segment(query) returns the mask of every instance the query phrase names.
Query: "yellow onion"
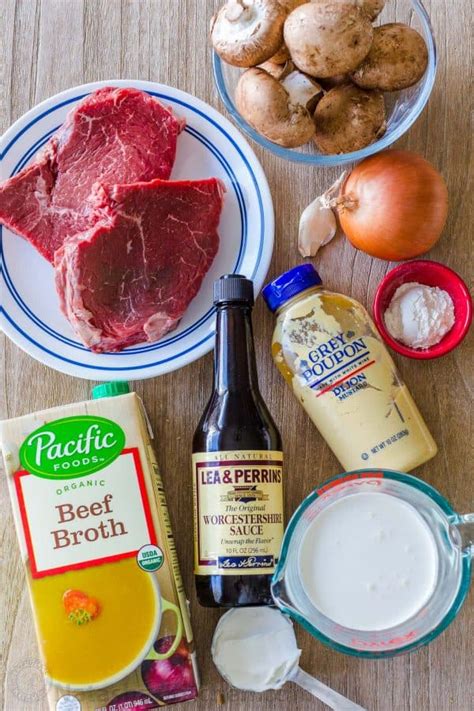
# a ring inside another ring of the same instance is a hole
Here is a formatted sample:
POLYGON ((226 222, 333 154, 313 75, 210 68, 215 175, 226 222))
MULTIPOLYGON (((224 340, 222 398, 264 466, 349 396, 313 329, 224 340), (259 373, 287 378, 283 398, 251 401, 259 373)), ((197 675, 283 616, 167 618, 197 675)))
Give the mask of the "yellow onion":
POLYGON ((372 256, 387 260, 399 261, 416 257, 428 251, 438 240, 446 222, 448 207, 448 196, 446 184, 437 170, 419 154, 401 150, 389 150, 363 160, 356 166, 343 183, 338 197, 333 203, 337 209, 341 226, 349 241, 357 248, 372 256))

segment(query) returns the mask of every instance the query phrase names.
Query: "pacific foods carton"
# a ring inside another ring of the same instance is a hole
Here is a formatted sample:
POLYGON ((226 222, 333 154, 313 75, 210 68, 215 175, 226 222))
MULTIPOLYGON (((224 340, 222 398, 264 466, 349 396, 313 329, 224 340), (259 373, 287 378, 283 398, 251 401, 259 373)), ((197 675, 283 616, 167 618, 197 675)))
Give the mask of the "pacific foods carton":
POLYGON ((55 408, 0 423, 0 439, 22 560, 25 567, 39 645, 44 665, 50 708, 55 711, 119 711, 156 708, 197 697, 198 685, 193 639, 162 486, 141 401, 134 393, 55 408))

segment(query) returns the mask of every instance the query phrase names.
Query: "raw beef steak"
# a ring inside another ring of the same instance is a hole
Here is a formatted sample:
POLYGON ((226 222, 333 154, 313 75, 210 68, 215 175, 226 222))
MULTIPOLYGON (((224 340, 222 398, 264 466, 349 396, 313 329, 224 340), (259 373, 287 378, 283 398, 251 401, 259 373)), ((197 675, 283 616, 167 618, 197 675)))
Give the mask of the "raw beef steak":
POLYGON ((98 186, 94 202, 97 221, 94 228, 66 240, 55 256, 56 284, 63 312, 84 344, 95 352, 116 351, 140 342, 157 340, 176 327, 189 304, 196 294, 217 252, 219 241, 217 230, 221 211, 224 188, 218 179, 191 181, 154 181, 130 185, 98 186))
POLYGON ((93 185, 98 181, 104 184, 129 183, 169 177, 174 163, 177 137, 185 124, 159 102, 144 92, 135 89, 106 87, 89 95, 69 114, 59 132, 52 137, 35 163, 0 185, 0 220, 10 229, 29 240, 48 261, 53 261, 55 252, 67 237, 88 229, 94 225, 94 214, 89 201, 93 185))

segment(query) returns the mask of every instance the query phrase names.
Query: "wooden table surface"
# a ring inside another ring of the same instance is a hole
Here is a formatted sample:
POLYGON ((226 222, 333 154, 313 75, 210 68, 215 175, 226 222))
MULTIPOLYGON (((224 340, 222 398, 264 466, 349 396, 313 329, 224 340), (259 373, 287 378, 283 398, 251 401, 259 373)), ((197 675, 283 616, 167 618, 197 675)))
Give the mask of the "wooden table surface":
MULTIPOLYGON (((112 78, 138 78, 166 83, 191 93, 224 111, 213 83, 207 34, 209 19, 219 0, 0 0, 0 133, 37 102, 77 84, 112 78)), ((193 589, 191 523, 192 513, 189 455, 192 432, 207 400, 211 384, 211 355, 177 372, 135 385, 148 410, 154 429, 182 571, 190 600, 203 682, 200 699, 186 709, 220 709, 222 691, 225 707, 234 711, 269 711, 274 708, 304 710, 325 708, 292 684, 279 691, 255 696, 230 689, 217 675, 209 655, 210 639, 220 612, 199 608, 193 589)), ((464 0, 429 0, 425 3, 431 16, 438 43, 440 63, 436 85, 427 109, 399 146, 419 151, 439 168, 448 182, 451 213, 442 239, 429 256, 451 266, 468 280, 472 277, 472 179, 469 77, 471 62, 469 35, 471 4, 464 0)), ((450 628, 428 647, 413 654, 382 662, 352 659, 328 650, 301 630, 297 630, 303 668, 372 711, 468 711, 473 708, 472 662, 474 650, 473 597, 450 628)), ((473 510, 472 443, 469 414, 472 402, 474 342, 472 336, 455 353, 435 362, 418 362, 397 358, 398 365, 440 447, 437 458, 415 472, 447 495, 458 511, 473 510)), ((0 489, 1 575, 0 604, 0 677, 5 711, 44 711, 46 703, 23 573, 18 563, 17 545, 3 477, 0 489)), ((287 467, 287 516, 318 482, 340 471, 340 466, 276 372, 269 353, 273 320, 259 299, 254 318, 261 388, 284 437, 287 467)), ((0 416, 12 417, 42 408, 89 398, 91 383, 57 373, 34 361, 4 338, 1 356, 0 416)), ((338 176, 338 170, 316 170, 285 162, 255 147, 270 182, 276 213, 276 243, 270 277, 298 263, 296 235, 300 211, 338 176)), ((315 260, 328 286, 371 305, 378 282, 392 265, 364 256, 339 237, 315 260)))

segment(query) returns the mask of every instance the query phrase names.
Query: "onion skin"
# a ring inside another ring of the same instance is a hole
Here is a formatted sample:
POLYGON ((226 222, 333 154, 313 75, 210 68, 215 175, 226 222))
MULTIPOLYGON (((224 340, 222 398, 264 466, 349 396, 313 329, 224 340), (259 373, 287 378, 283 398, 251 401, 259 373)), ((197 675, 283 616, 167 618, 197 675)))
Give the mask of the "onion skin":
POLYGON ((446 221, 448 209, 448 194, 446 185, 442 177, 434 167, 419 154, 401 150, 388 150, 364 160, 354 168, 343 184, 336 202, 341 227, 349 240, 355 247, 374 257, 392 261, 401 261, 416 257, 428 251, 439 239, 446 221))

